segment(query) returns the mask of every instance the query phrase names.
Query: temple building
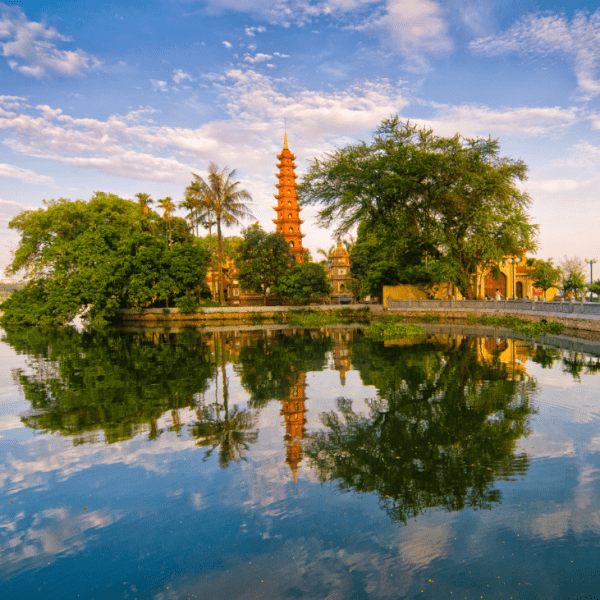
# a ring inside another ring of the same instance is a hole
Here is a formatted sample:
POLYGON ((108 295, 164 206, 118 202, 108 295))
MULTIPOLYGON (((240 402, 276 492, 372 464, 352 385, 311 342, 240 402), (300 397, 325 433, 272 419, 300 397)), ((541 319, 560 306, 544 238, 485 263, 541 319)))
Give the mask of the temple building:
POLYGON ((348 284, 351 279, 350 270, 350 260, 349 253, 339 241, 337 246, 330 258, 328 264, 328 272, 327 274, 332 287, 331 299, 334 304, 339 301, 340 297, 351 295, 348 284))
POLYGON ((278 230, 284 237, 295 257, 297 262, 303 262, 306 250, 302 247, 302 239, 305 235, 301 233, 300 227, 303 222, 300 218, 299 214, 302 209, 298 205, 296 192, 295 157, 288 148, 287 131, 284 135, 284 144, 282 152, 276 157, 280 160, 277 164, 279 171, 276 175, 278 182, 276 186, 278 194, 274 196, 278 202, 277 207, 273 207, 277 214, 277 218, 273 220, 278 230))

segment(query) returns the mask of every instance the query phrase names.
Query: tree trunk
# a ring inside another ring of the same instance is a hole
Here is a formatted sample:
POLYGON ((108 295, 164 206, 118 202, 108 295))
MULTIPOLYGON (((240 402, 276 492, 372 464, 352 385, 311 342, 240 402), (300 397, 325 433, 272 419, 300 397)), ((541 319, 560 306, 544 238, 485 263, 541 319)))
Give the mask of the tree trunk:
POLYGON ((214 261, 213 239, 212 236, 212 222, 209 221, 209 240, 210 256, 211 274, 212 272, 211 285, 212 289, 211 290, 213 302, 217 300, 216 295, 216 273, 214 261))
POLYGON ((219 301, 222 306, 225 302, 224 297, 224 279, 223 268, 224 256, 223 241, 221 229, 220 216, 218 216, 217 219, 218 250, 218 263, 219 285, 219 301))

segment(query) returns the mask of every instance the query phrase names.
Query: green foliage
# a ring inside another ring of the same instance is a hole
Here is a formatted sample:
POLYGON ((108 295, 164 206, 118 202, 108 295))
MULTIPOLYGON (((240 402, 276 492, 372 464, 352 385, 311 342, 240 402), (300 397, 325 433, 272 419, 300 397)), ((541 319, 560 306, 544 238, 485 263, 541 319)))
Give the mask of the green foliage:
POLYGON ((412 338, 425 336, 423 328, 417 325, 409 324, 375 322, 366 327, 364 331, 364 335, 369 338, 380 341, 387 340, 391 340, 403 338, 412 338))
POLYGON ((419 321, 423 323, 429 324, 434 323, 439 323, 441 319, 440 315, 432 314, 425 314, 418 317, 419 321))
POLYGON ((381 249, 371 258, 365 249, 353 249, 353 274, 360 278, 374 272, 367 286, 375 294, 383 283, 400 283, 408 268, 415 269, 419 277, 450 280, 465 294, 470 287, 471 280, 480 265, 497 264, 506 256, 535 248, 536 227, 530 223, 527 209, 531 202, 529 196, 518 189, 517 183, 526 179, 527 168, 524 163, 499 156, 499 142, 489 139, 465 139, 457 135, 451 138, 435 136, 431 130, 420 129, 395 117, 382 122, 371 143, 363 142, 345 147, 321 160, 315 159, 299 187, 302 204, 322 204, 318 219, 325 226, 335 224, 340 232, 349 231, 354 225, 366 223, 374 239, 368 243, 381 249), (370 266, 355 265, 360 254, 370 266), (431 267, 437 271, 436 275, 428 274, 431 267))
POLYGON ((78 333, 74 329, 12 328, 8 327, 2 340, 27 357, 28 368, 15 370, 14 376, 34 412, 21 418, 25 425, 34 429, 78 438, 87 433, 88 441, 99 440, 94 434, 102 433, 105 443, 123 441, 145 431, 152 440, 162 434, 156 422, 164 412, 194 406, 196 398, 207 390, 207 382, 211 375, 211 353, 198 330, 190 330, 177 334, 122 333, 107 329, 78 333))
POLYGON ((177 299, 175 303, 176 307, 183 313, 191 313, 199 308, 199 303, 196 297, 191 295, 186 295, 177 299))
POLYGON ((243 230, 243 239, 238 248, 236 259, 236 266, 238 270, 238 279, 243 290, 250 290, 263 294, 265 306, 268 291, 270 286, 277 286, 283 276, 294 263, 294 258, 287 243, 279 232, 267 233, 256 223, 243 230))
POLYGON ((559 284, 562 272, 560 267, 553 265, 553 258, 546 261, 539 259, 528 260, 528 266, 533 267, 530 272, 530 276, 533 280, 533 285, 538 288, 542 289, 544 293, 544 298, 547 290, 552 287, 557 287, 559 284))
POLYGON ((586 286, 585 281, 583 274, 579 273, 572 273, 568 278, 563 280, 562 287, 566 297, 572 294, 576 295, 579 298, 586 286))
POLYGON ((90 202, 62 200, 48 202, 43 209, 22 212, 8 224, 21 233, 21 240, 10 268, 11 273, 25 271, 31 279, 24 289, 14 294, 1 305, 4 312, 1 322, 15 324, 60 325, 70 322, 75 315, 88 308, 83 318, 95 326, 103 326, 121 308, 139 309, 160 304, 193 289, 206 275, 206 254, 192 243, 182 243, 175 234, 169 250, 167 237, 159 233, 153 235, 147 231, 140 219, 140 209, 135 203, 96 191, 90 202))
POLYGON ((332 337, 316 335, 312 332, 298 335, 289 335, 289 332, 277 331, 268 337, 263 336, 242 347, 235 370, 239 373, 243 387, 250 395, 250 406, 254 408, 262 408, 272 400, 281 400, 289 397, 292 387, 298 383, 301 376, 308 371, 322 371, 327 364, 327 355, 332 347, 332 337))
POLYGON ((532 321, 524 321, 512 316, 495 316, 491 317, 486 315, 477 316, 469 315, 467 318, 467 324, 478 324, 500 328, 507 328, 532 338, 547 334, 554 335, 559 335, 563 333, 564 327, 563 323, 553 322, 548 322, 544 320, 538 322, 532 321))
POLYGON ((319 327, 327 325, 361 323, 369 319, 369 307, 363 307, 356 309, 346 308, 336 310, 332 313, 327 313, 310 309, 306 310, 291 310, 288 312, 290 325, 297 327, 319 327))
POLYGON ((273 291, 277 295, 288 299, 295 303, 305 303, 326 296, 331 293, 332 288, 328 280, 326 271, 323 265, 316 263, 304 262, 302 263, 294 264, 291 269, 284 272, 280 278, 273 291))
POLYGON ((593 283, 588 285, 587 288, 591 293, 596 295, 598 298, 596 299, 600 298, 600 280, 597 280, 593 283))

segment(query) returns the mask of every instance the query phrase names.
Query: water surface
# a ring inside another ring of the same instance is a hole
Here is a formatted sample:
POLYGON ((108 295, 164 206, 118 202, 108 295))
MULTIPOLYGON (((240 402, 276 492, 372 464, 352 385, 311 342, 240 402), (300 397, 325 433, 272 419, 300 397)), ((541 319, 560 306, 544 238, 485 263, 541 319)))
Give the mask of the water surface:
POLYGON ((260 599, 483 598, 595 598, 600 587, 600 461, 598 357, 504 338, 429 333, 424 339, 372 342, 356 329, 285 330, 265 329, 204 333, 198 330, 77 333, 71 330, 50 333, 32 329, 7 330, 0 345, 0 596, 3 600, 39 596, 46 598, 260 599))

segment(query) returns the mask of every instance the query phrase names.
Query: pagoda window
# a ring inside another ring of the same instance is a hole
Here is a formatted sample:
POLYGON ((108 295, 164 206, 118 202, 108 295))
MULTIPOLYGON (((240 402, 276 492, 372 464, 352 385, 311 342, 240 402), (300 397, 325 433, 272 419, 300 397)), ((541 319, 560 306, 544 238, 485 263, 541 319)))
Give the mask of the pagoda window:
POLYGON ((294 242, 292 241, 289 242, 290 246, 290 247, 294 247, 294 242))
POLYGON ((290 227, 289 230, 290 233, 293 233, 293 227, 290 227))
POLYGON ((288 178, 287 182, 289 183, 292 181, 288 178))
POLYGON ((288 201, 288 206, 291 206, 292 204, 292 202, 290 201, 288 201))
POLYGON ((289 219, 292 219, 292 213, 289 213, 288 216, 289 219))

